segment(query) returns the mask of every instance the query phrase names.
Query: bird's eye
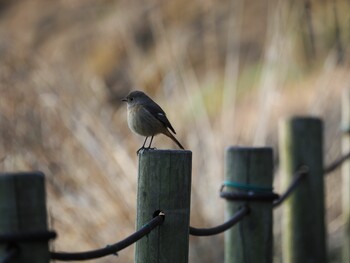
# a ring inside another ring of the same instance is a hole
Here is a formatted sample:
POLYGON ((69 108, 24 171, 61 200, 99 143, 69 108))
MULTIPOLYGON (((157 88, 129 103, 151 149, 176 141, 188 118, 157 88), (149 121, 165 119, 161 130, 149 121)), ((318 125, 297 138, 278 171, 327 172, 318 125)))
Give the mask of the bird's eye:
POLYGON ((128 99, 131 101, 133 101, 134 98, 132 97, 128 99))

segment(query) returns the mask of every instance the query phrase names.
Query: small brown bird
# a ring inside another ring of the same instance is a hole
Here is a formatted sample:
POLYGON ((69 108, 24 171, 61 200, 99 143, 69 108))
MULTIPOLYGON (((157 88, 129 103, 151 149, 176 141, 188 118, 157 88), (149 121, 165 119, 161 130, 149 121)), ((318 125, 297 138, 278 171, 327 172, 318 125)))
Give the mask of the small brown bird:
POLYGON ((168 129, 169 128, 175 135, 176 133, 174 129, 167 118, 165 113, 160 106, 156 103, 142 91, 132 91, 122 100, 127 102, 127 113, 128 125, 131 130, 135 133, 146 137, 142 146, 137 152, 138 155, 139 151, 146 148, 145 145, 148 137, 152 137, 151 138, 148 148, 146 149, 150 149, 154 136, 161 133, 169 137, 182 149, 185 149, 168 129))

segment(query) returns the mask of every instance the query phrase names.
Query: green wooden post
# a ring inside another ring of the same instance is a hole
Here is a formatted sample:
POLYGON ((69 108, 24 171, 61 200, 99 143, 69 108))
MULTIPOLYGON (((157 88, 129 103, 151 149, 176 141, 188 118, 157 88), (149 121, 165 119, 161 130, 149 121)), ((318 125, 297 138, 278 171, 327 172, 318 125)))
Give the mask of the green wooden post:
MULTIPOLYGON (((272 211, 273 207, 271 202, 238 202, 228 201, 226 207, 226 219, 231 218, 242 204, 248 203, 251 213, 231 229, 225 232, 225 263, 243 263, 247 262, 252 263, 272 263, 273 236, 272 229, 273 216, 272 211)), ((263 187, 272 187, 273 175, 273 153, 271 148, 253 148, 229 147, 226 153, 226 164, 225 175, 227 181, 234 182, 247 185, 263 187)), ((237 191, 237 189, 227 187, 227 191, 237 191)))
POLYGON ((308 167, 309 173, 285 203, 282 218, 283 222, 282 241, 283 262, 288 263, 313 262, 322 263, 327 262, 326 241, 324 198, 323 147, 323 125, 320 119, 308 117, 296 117, 280 123, 279 135, 280 143, 280 160, 283 184, 285 188, 289 185, 293 178, 294 173, 304 164, 308 167))
MULTIPOLYGON (((342 202, 344 229, 344 234, 342 250, 342 262, 346 263, 350 263, 350 162, 348 159, 342 166, 342 202)), ((342 108, 342 126, 345 132, 342 141, 342 150, 345 155, 350 151, 350 90, 345 90, 343 95, 342 108)))
POLYGON ((139 158, 138 186, 137 203, 137 218, 136 227, 138 229, 151 219, 154 212, 161 209, 165 214, 165 221, 160 227, 154 230, 146 237, 136 243, 135 254, 135 263, 188 263, 189 239, 190 199, 192 155, 191 151, 177 150, 148 150, 150 151, 140 151, 139 158))
MULTIPOLYGON (((44 179, 44 174, 35 172, 37 173, 0 173, 0 234, 12 234, 34 231, 47 231, 46 201, 44 179)), ((19 253, 15 260, 10 261, 14 263, 26 263, 30 262, 41 263, 49 263, 49 258, 48 241, 42 242, 34 242, 20 243, 16 244, 19 249, 19 253)), ((0 244, 0 258, 6 254, 7 244, 0 244)))

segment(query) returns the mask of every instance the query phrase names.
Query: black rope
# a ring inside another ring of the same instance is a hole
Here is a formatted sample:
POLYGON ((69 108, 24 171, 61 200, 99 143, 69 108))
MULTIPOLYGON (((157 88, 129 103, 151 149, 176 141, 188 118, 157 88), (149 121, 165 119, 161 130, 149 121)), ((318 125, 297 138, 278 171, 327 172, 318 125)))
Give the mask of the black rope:
POLYGON ((275 208, 284 202, 296 188, 304 178, 305 178, 309 171, 309 169, 307 166, 303 166, 294 174, 292 183, 290 185, 285 192, 285 193, 280 196, 279 199, 275 200, 273 203, 273 207, 275 208))
POLYGON ((326 175, 332 172, 342 165, 346 160, 350 158, 350 152, 336 160, 328 166, 324 168, 324 174, 326 175))
POLYGON ((155 228, 160 225, 164 222, 165 216, 163 212, 159 212, 157 216, 156 216, 139 230, 134 233, 133 234, 117 243, 108 246, 104 248, 90 251, 82 252, 75 252, 71 253, 63 252, 50 252, 51 259, 59 260, 64 261, 71 261, 75 260, 77 261, 94 259, 114 254, 117 255, 117 252, 131 245, 143 237, 148 234, 155 228))
POLYGON ((226 200, 239 201, 247 201, 266 202, 271 202, 279 198, 279 195, 275 193, 271 192, 272 193, 259 193, 250 191, 246 193, 236 192, 220 192, 220 197, 226 199, 226 200))
POLYGON ((238 210, 232 218, 223 224, 212 228, 200 228, 190 227, 189 231, 190 235, 197 236, 206 236, 215 235, 223 232, 227 230, 233 226, 240 221, 243 217, 247 215, 250 211, 248 206, 243 206, 238 210))
POLYGON ((19 252, 19 251, 18 247, 14 246, 11 246, 6 252, 4 256, 0 259, 0 263, 8 263, 13 262, 14 258, 18 256, 19 252))
POLYGON ((53 231, 29 231, 25 232, 11 233, 0 234, 0 243, 7 243, 26 242, 41 242, 48 241, 48 240, 56 238, 57 234, 53 231))

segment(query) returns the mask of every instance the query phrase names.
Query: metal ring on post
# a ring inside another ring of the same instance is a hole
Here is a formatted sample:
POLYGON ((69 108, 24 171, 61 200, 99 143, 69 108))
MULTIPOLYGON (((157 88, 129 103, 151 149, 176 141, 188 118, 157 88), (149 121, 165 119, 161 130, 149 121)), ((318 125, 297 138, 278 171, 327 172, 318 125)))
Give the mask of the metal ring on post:
POLYGON ((252 185, 245 184, 234 182, 229 181, 225 181, 222 185, 220 189, 220 197, 226 199, 226 200, 239 201, 250 201, 267 202, 271 202, 279 198, 281 196, 271 191, 274 189, 271 187, 267 187, 252 185), (227 192, 222 190, 226 187, 226 186, 238 189, 238 191, 236 192, 227 192))

